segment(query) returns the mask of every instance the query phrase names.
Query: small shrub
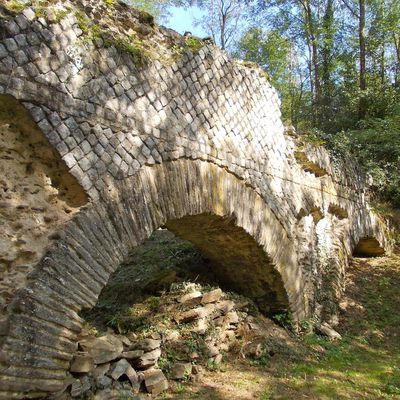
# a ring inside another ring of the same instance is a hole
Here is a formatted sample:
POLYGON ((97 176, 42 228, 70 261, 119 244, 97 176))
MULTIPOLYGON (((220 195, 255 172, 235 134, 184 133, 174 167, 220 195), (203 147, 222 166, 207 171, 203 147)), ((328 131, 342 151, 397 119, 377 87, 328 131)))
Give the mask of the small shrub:
POLYGON ((24 10, 30 3, 30 1, 22 0, 12 0, 5 3, 5 7, 10 11, 15 12, 13 13, 18 13, 24 10))
POLYGON ((75 16, 79 27, 84 34, 88 34, 90 30, 90 21, 86 14, 82 11, 81 12, 80 10, 75 12, 75 16))
POLYGON ((188 50, 195 54, 199 52, 200 50, 204 45, 204 44, 201 39, 191 36, 187 38, 186 37, 185 43, 187 51, 188 50))
POLYGON ((107 46, 114 46, 120 51, 131 55, 136 66, 143 66, 150 57, 150 52, 144 48, 143 43, 134 35, 129 36, 131 37, 114 36, 106 39, 105 44, 107 46))
POLYGON ((280 313, 273 315, 272 319, 277 323, 286 329, 292 332, 296 331, 295 330, 295 325, 292 314, 289 312, 283 312, 285 313, 280 313))

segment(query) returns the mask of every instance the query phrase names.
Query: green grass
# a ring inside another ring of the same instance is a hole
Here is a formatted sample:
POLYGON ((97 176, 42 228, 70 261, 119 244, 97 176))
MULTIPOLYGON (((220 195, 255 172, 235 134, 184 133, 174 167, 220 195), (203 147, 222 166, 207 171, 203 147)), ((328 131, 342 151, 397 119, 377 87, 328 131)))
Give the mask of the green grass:
POLYGON ((284 398, 291 399, 304 394, 307 398, 320 399, 400 399, 400 261, 398 257, 372 261, 372 265, 364 261, 357 262, 354 267, 354 279, 350 287, 350 299, 355 300, 355 306, 350 308, 342 319, 343 323, 339 328, 343 334, 343 340, 335 343, 316 335, 305 336, 302 341, 309 349, 320 348, 319 352, 313 352, 305 361, 292 363, 289 368, 278 368, 275 373, 274 398, 284 398))
POLYGON ((159 298, 152 296, 170 288, 171 284, 184 281, 190 278, 194 278, 198 275, 191 275, 190 269, 196 265, 201 265, 202 258, 191 243, 175 237, 168 231, 156 231, 145 243, 137 248, 131 255, 128 261, 119 267, 111 276, 106 286, 103 290, 95 307, 91 310, 84 313, 84 317, 98 327, 103 328, 110 326, 118 330, 118 323, 123 331, 132 328, 146 328, 146 316, 135 315, 135 311, 130 308, 132 304, 144 301, 149 307, 149 313, 158 307, 159 298))

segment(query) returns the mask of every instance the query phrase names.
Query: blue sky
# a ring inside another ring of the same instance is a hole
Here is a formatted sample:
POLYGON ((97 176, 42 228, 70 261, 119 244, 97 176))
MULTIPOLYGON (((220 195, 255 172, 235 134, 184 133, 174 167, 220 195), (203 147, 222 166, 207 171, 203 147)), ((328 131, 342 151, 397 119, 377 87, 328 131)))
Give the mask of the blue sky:
POLYGON ((194 35, 201 37, 208 36, 206 32, 199 26, 195 26, 195 18, 199 18, 204 13, 197 7, 189 7, 185 9, 181 7, 170 7, 169 10, 171 14, 167 21, 163 21, 161 24, 173 29, 182 34, 186 31, 190 31, 194 35))

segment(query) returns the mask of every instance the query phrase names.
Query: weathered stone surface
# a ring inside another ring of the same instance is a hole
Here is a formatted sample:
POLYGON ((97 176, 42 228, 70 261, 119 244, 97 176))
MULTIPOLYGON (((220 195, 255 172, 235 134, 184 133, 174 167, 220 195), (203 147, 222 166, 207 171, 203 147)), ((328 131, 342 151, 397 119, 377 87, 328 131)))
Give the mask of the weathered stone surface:
POLYGON ((74 397, 80 397, 91 389, 91 385, 88 376, 84 376, 83 378, 75 380, 72 384, 71 389, 71 396, 74 397))
POLYGON ((204 294, 201 300, 202 305, 203 304, 206 304, 216 302, 220 299, 222 294, 222 290, 218 288, 218 289, 213 290, 204 294))
POLYGON ((122 351, 121 357, 125 358, 126 359, 131 360, 136 359, 140 357, 144 354, 144 351, 140 349, 138 350, 134 350, 123 352, 122 351))
POLYGON ((110 367, 110 363, 104 363, 106 364, 97 365, 93 371, 92 373, 95 378, 98 377, 100 377, 104 375, 109 371, 110 367))
POLYGON ((95 378, 96 387, 100 389, 105 389, 111 386, 112 382, 112 379, 109 377, 105 375, 102 375, 95 378))
POLYGON ((136 372, 129 363, 126 359, 122 359, 112 365, 109 374, 114 380, 118 380, 121 376, 126 375, 126 376, 129 380, 133 388, 138 389, 139 387, 139 381, 138 376, 136 372))
POLYGON ((155 339, 147 338, 131 346, 131 349, 136 350, 141 350, 144 352, 148 352, 153 350, 159 348, 161 344, 161 340, 159 339, 155 339))
POLYGON ((123 344, 116 336, 109 334, 106 335, 101 337, 90 337, 82 339, 79 344, 93 359, 95 364, 102 364, 114 360, 120 356, 123 350, 123 344))
POLYGON ((180 297, 178 300, 179 303, 184 303, 191 302, 195 300, 200 299, 202 295, 202 293, 198 291, 194 291, 186 294, 180 297))
POLYGON ((329 325, 328 323, 324 322, 318 326, 318 331, 332 340, 338 340, 342 339, 342 336, 329 325))
POLYGON ((190 363, 177 363, 179 362, 172 364, 170 375, 171 379, 179 380, 182 379, 186 378, 191 374, 192 368, 192 364, 190 363))
POLYGON ((149 352, 143 354, 142 356, 135 360, 133 360, 135 366, 139 369, 147 369, 155 365, 161 355, 161 348, 157 348, 149 352))
POLYGON ((179 322, 183 322, 185 323, 190 322, 197 319, 201 319, 209 315, 209 311, 204 307, 196 307, 198 308, 191 309, 183 312, 176 316, 176 318, 179 322))
POLYGON ((94 366, 94 362, 93 357, 87 354, 77 354, 79 355, 75 355, 72 361, 70 369, 71 372, 80 373, 87 373, 93 370, 94 366))
POLYGON ((145 371, 145 379, 144 377, 145 384, 147 391, 153 395, 157 395, 163 391, 168 389, 168 382, 165 376, 161 370, 154 370, 156 369, 152 370, 145 371))

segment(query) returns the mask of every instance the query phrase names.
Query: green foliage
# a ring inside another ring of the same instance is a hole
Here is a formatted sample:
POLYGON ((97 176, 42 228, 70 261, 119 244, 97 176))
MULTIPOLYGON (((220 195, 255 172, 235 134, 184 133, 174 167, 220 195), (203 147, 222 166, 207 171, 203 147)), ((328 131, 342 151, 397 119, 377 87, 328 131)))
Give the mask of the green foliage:
POLYGON ((128 37, 122 36, 110 36, 106 38, 105 43, 106 46, 114 46, 121 52, 130 54, 136 66, 143 66, 146 62, 151 56, 151 53, 144 46, 143 42, 135 35, 132 35, 128 37))
POLYGON ((186 37, 185 43, 187 51, 188 50, 195 54, 199 52, 200 50, 204 45, 204 44, 201 39, 200 39, 196 37, 192 36, 187 38, 186 37))
POLYGON ((88 34, 90 31, 90 21, 86 14, 82 11, 81 10, 77 10, 75 13, 75 17, 77 21, 79 27, 84 34, 88 34))
POLYGON ((12 0, 10 1, 6 1, 4 5, 10 11, 15 12, 13 13, 18 13, 22 11, 29 5, 30 1, 20 0, 12 0))
POLYGON ((400 168, 400 109, 383 119, 379 118, 369 118, 358 123, 357 129, 345 131, 335 134, 329 134, 319 131, 314 131, 314 135, 315 139, 325 143, 330 150, 334 158, 351 158, 361 167, 363 171, 371 176, 372 180, 371 188, 378 197, 379 201, 385 201, 398 208, 400 207, 400 168))
POLYGON ((251 67, 258 66, 265 72, 265 76, 277 89, 281 95, 282 101, 282 111, 284 119, 289 121, 296 120, 299 110, 299 106, 297 100, 298 93, 297 84, 295 80, 296 68, 291 57, 292 49, 292 43, 277 30, 264 30, 258 27, 251 27, 241 38, 237 45, 237 49, 233 55, 244 60, 244 65, 251 67))
POLYGON ((66 16, 72 12, 72 8, 71 7, 67 7, 64 9, 59 9, 55 11, 55 21, 58 22, 62 21, 66 16))
POLYGON ((152 24, 154 23, 154 18, 158 21, 167 19, 169 15, 168 7, 174 2, 167 0, 125 0, 125 3, 134 8, 143 12, 141 18, 142 22, 146 22, 152 24))
POLYGON ((290 331, 294 331, 295 329, 295 325, 292 314, 289 312, 284 312, 286 313, 282 313, 274 314, 272 318, 272 319, 280 325, 290 331))

